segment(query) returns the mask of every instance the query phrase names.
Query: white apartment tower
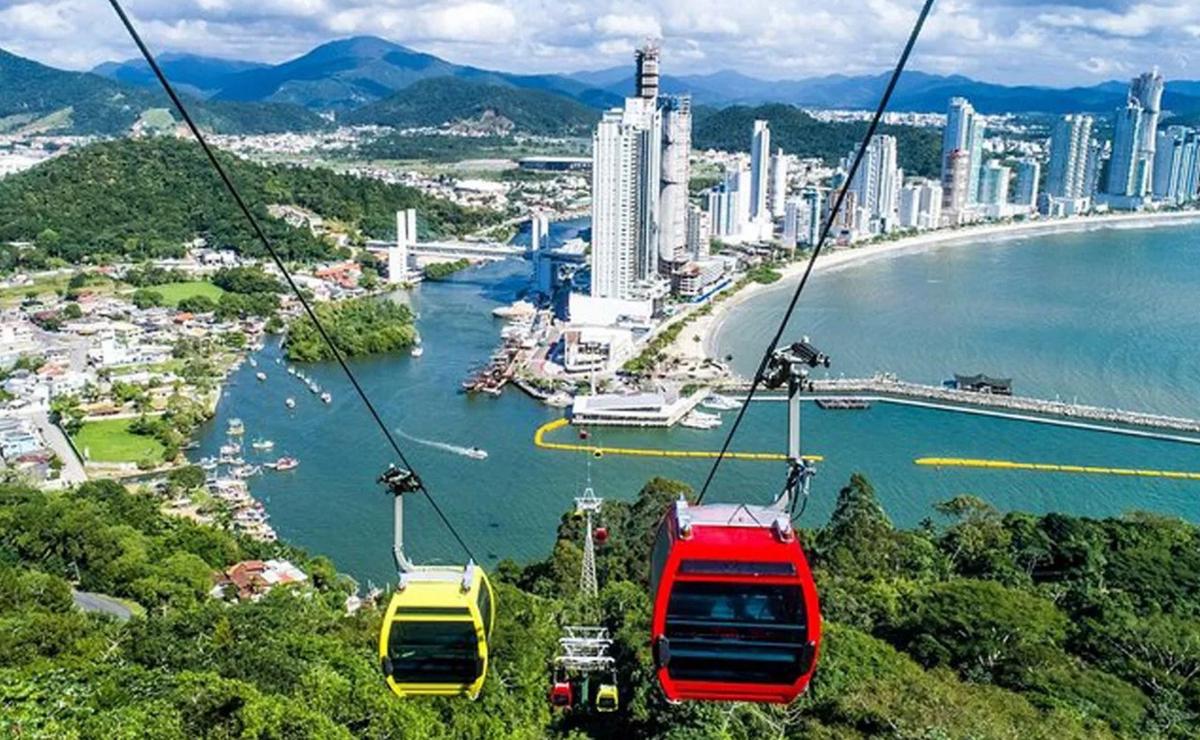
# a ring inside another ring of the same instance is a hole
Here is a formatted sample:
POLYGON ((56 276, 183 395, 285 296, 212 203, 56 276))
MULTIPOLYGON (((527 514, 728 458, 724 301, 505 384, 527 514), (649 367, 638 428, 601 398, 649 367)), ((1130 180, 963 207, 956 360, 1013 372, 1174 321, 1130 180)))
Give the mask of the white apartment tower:
POLYGON ((1087 185, 1087 164, 1094 121, 1092 117, 1084 115, 1067 115, 1057 121, 1053 130, 1050 145, 1050 158, 1047 176, 1047 193, 1054 198, 1075 200, 1090 197, 1087 185))
MULTIPOLYGON (((592 295, 599 298, 636 299, 647 296, 649 283, 657 276, 659 251, 659 206, 661 175, 662 118, 655 99, 641 96, 626 99, 624 107, 605 111, 593 137, 592 227, 592 295)), ((639 72, 644 68, 645 60, 639 54, 639 72)), ((648 85, 639 79, 639 92, 648 85)))
POLYGON ((768 193, 770 186, 770 133, 769 122, 764 120, 755 120, 751 145, 751 161, 750 220, 769 219, 768 200, 768 193))
POLYGON ((659 99, 662 118, 662 149, 660 199, 659 259, 664 269, 670 269, 670 264, 684 260, 687 253, 687 212, 689 192, 691 139, 692 135, 692 117, 690 96, 667 96, 659 99))
MULTIPOLYGON (((855 195, 855 201, 862 214, 862 219, 871 233, 885 233, 895 226, 898 207, 898 198, 903 176, 897 165, 897 141, 893 135, 875 135, 869 143, 849 188, 855 195)), ((847 169, 855 156, 852 152, 845 162, 847 169)))
POLYGON ((788 177, 788 160, 781 147, 771 158, 771 185, 768 195, 768 206, 771 217, 776 219, 784 217, 787 199, 788 177))

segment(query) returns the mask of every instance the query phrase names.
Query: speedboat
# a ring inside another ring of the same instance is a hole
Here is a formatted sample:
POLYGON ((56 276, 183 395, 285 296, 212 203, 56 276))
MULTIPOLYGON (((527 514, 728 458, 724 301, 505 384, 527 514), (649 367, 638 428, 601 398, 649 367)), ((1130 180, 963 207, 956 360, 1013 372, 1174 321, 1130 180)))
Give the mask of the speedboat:
POLYGON ((285 471, 294 469, 299 466, 299 461, 294 458, 285 456, 280 458, 273 464, 267 465, 277 471, 285 471))
POLYGON ((268 378, 267 377, 265 373, 260 371, 261 372, 256 373, 256 378, 260 381, 264 381, 268 378))
POLYGON ((251 445, 253 449, 260 451, 266 451, 274 448, 274 442, 270 440, 259 439, 254 441, 251 445))
POLYGON ((724 411, 737 409, 741 407, 742 403, 738 400, 715 394, 708 396, 701 404, 705 409, 724 411))
POLYGON ((259 365, 258 364, 255 358, 249 356, 248 360, 248 364, 252 367, 256 367, 259 365))
POLYGON ((326 404, 331 404, 332 400, 332 396, 329 392, 325 392, 320 395, 321 400, 326 404))
POLYGON ((227 434, 230 436, 241 436, 246 431, 242 420, 237 418, 233 418, 228 421, 227 430, 227 434))
POLYGON ((488 452, 477 447, 473 447, 465 452, 466 456, 478 460, 488 459, 488 452))
POLYGON ((294 398, 288 397, 285 401, 286 407, 290 409, 294 409, 296 405, 294 398))
POLYGON ((287 373, 290 375, 295 376, 296 374, 296 370, 293 366, 288 366, 287 369, 287 373))
POLYGON ((219 453, 222 457, 236 455, 241 452, 241 444, 231 443, 220 446, 219 453))
POLYGON ((424 348, 421 346, 414 346, 410 352, 411 356, 415 358, 420 358, 424 353, 424 348))

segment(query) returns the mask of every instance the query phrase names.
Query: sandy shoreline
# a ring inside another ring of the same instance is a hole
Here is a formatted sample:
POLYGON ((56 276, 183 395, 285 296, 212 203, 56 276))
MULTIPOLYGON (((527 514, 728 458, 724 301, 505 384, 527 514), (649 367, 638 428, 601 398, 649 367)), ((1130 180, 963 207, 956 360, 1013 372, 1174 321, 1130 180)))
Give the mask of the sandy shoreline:
MULTIPOLYGON (((1200 222, 1200 209, 1176 212, 1124 214, 988 225, 923 233, 895 241, 854 248, 842 248, 822 254, 814 267, 814 273, 832 270, 905 254, 911 254, 938 248, 955 248, 984 241, 993 242, 1052 234, 1116 228, 1139 228, 1200 222)), ((716 337, 734 309, 745 301, 772 291, 793 290, 806 265, 803 260, 781 269, 783 279, 771 285, 753 283, 715 305, 711 314, 697 318, 682 334, 669 351, 674 356, 697 359, 717 356, 716 337)))

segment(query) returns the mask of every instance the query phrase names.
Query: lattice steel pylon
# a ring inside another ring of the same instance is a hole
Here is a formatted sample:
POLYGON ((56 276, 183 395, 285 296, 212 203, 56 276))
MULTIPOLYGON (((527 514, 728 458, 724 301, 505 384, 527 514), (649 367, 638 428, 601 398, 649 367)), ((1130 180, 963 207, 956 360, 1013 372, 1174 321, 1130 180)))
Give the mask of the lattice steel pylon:
POLYGON ((601 510, 603 499, 595 495, 592 487, 587 487, 582 496, 575 498, 576 508, 576 513, 581 514, 585 517, 585 534, 584 551, 580 582, 580 593, 585 599, 594 600, 598 597, 598 582, 596 572, 593 520, 592 514, 601 510))

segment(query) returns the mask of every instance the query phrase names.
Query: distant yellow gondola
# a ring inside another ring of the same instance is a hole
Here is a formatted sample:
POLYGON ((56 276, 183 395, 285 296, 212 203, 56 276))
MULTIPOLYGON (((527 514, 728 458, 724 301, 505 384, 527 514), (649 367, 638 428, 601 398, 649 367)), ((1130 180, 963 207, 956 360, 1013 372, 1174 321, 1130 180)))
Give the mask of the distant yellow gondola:
POLYGON ((595 707, 598 712, 605 713, 617 711, 619 706, 618 691, 616 685, 612 683, 603 683, 598 689, 595 701, 595 707))

